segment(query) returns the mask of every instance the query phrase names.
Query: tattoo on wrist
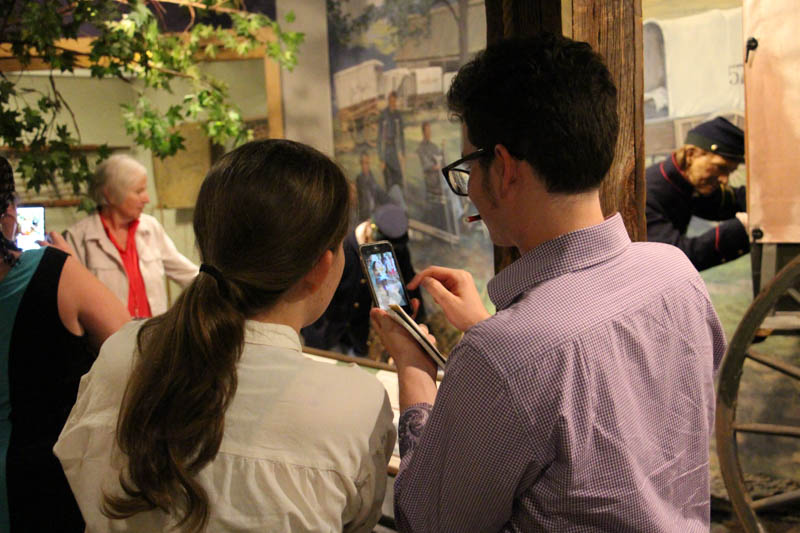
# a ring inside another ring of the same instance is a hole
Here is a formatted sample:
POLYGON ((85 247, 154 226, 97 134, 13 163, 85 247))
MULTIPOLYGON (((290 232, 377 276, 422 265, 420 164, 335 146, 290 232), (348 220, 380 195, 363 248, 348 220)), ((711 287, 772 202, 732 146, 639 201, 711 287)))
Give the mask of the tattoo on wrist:
POLYGON ((424 404, 409 407, 402 415, 399 421, 398 433, 400 452, 401 458, 408 453, 413 452, 420 438, 427 421, 430 414, 431 406, 424 404))

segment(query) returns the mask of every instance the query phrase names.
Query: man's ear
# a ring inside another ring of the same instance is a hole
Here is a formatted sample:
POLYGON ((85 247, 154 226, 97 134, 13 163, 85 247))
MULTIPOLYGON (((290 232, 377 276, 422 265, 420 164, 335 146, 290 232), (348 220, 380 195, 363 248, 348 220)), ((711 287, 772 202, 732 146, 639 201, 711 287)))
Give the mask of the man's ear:
POLYGON ((320 257, 316 264, 312 268, 301 280, 302 285, 308 290, 308 294, 312 294, 318 291, 326 279, 333 264, 334 256, 333 252, 330 250, 326 250, 320 257))
POLYGON ((688 167, 695 158, 702 154, 702 152, 699 148, 692 145, 687 145, 684 151, 686 165, 688 169, 688 167))
POLYGON ((517 184, 520 177, 518 171, 519 161, 511 155, 505 146, 501 144, 496 144, 494 150, 495 159, 499 163, 498 170, 500 179, 497 191, 500 198, 506 197, 509 193, 512 187, 517 184))

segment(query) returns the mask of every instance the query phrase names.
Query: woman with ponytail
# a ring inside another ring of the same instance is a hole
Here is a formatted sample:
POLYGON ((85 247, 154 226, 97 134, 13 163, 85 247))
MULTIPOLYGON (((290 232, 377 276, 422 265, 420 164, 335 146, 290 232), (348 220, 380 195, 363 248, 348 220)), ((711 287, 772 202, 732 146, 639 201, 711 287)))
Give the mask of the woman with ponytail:
POLYGON ((250 142, 222 157, 204 180, 195 206, 194 229, 202 262, 200 273, 164 315, 125 327, 106 342, 95 365, 82 382, 78 399, 55 448, 90 531, 270 532, 275 531, 370 531, 380 516, 386 481, 386 468, 395 440, 391 409, 383 386, 361 369, 315 362, 302 356, 298 331, 321 316, 339 283, 344 263, 342 244, 348 225, 349 189, 346 178, 330 159, 310 147, 284 139, 250 142))

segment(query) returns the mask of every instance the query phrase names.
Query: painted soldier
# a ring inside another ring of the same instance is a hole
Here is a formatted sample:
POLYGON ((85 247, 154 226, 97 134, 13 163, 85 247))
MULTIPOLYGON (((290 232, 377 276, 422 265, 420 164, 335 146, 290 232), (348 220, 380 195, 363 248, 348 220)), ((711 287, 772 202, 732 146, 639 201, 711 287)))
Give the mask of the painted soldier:
POLYGON ((391 192, 392 186, 397 185, 404 194, 403 169, 405 154, 405 147, 402 116, 397 107, 397 93, 393 90, 389 95, 387 108, 380 115, 378 126, 378 154, 382 161, 385 182, 387 189, 391 192))

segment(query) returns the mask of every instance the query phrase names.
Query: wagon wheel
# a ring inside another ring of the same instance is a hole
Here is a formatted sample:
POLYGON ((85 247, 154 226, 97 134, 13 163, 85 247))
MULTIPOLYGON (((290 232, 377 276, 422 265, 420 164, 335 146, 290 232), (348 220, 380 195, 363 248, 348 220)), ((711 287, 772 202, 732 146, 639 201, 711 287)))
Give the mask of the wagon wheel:
POLYGON ((738 456, 736 433, 747 433, 800 438, 800 427, 773 424, 736 422, 735 418, 739 385, 743 370, 745 359, 750 359, 792 378, 800 380, 800 368, 776 357, 761 353, 751 346, 756 338, 763 338, 772 332, 791 333, 800 333, 800 313, 795 313, 778 317, 770 316, 777 301, 787 293, 797 298, 795 287, 800 277, 800 255, 783 268, 770 283, 765 286, 750 305, 731 340, 721 368, 717 398, 716 423, 716 439, 720 468, 731 503, 742 526, 749 533, 765 532, 755 512, 800 501, 800 490, 753 500, 745 488, 744 479, 738 456), (775 321, 785 319, 783 324, 775 321))

